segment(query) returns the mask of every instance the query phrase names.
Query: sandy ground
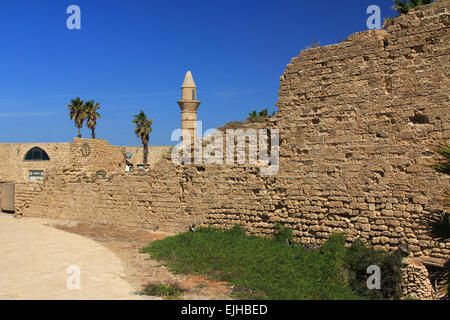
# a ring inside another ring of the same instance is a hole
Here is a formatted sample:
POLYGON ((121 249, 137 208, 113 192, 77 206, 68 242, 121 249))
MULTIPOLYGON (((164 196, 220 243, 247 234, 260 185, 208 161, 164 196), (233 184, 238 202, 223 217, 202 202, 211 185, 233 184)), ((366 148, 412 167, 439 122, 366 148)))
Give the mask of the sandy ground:
POLYGON ((209 281, 204 277, 196 275, 177 275, 173 274, 160 262, 150 259, 148 254, 140 253, 140 249, 146 247, 152 242, 172 235, 173 234, 150 232, 139 230, 128 229, 104 225, 91 225, 73 222, 61 221, 48 221, 47 225, 63 231, 77 234, 95 241, 112 251, 118 257, 123 261, 125 278, 133 288, 136 293, 142 291, 144 286, 150 284, 161 284, 170 285, 177 284, 186 290, 180 297, 180 299, 191 300, 229 300, 232 288, 224 282, 217 282, 209 281))
POLYGON ((112 300, 117 299, 160 299, 156 297, 141 296, 134 294, 135 290, 127 280, 125 264, 119 257, 100 243, 88 238, 72 233, 64 232, 48 226, 48 222, 42 219, 28 218, 18 219, 11 215, 0 213, 0 299, 10 300, 25 299, 23 300, 85 299, 89 300, 100 299, 112 300))

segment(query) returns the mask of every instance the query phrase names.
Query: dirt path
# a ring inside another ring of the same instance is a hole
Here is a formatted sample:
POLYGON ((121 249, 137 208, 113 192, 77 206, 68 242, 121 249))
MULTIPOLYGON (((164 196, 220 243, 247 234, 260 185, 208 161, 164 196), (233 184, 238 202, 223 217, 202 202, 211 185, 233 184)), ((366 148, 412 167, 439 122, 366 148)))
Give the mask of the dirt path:
POLYGON ((169 272, 167 268, 162 266, 160 262, 150 259, 148 254, 140 253, 140 249, 146 247, 152 242, 172 235, 173 234, 151 232, 101 225, 90 225, 72 222, 57 222, 53 221, 50 224, 56 228, 68 232, 75 233, 94 240, 98 242, 116 254, 124 263, 125 269, 124 271, 126 280, 130 283, 136 293, 143 290, 144 286, 149 284, 162 285, 172 285, 176 284, 186 290, 179 298, 189 300, 229 300, 232 288, 223 282, 214 282, 206 280, 204 277, 191 275, 176 275, 169 272))
POLYGON ((48 226, 49 222, 43 219, 27 218, 18 219, 11 215, 0 213, 0 299, 95 299, 149 299, 153 297, 144 297, 134 294, 134 288, 128 283, 124 264, 115 254, 96 241, 76 234, 61 231, 48 226), (77 289, 77 283, 76 276, 78 267, 80 272, 80 289, 77 289), (74 268, 68 272, 70 265, 74 268), (71 289, 70 284, 74 285, 71 289))

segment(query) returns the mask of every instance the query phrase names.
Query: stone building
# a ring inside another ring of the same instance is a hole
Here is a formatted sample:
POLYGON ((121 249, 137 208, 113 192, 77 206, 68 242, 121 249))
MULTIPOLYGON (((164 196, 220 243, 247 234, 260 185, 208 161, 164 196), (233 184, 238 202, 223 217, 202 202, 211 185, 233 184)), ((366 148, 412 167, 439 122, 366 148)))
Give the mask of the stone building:
MULTIPOLYGON (((111 146, 108 141, 99 139, 83 139, 75 138, 71 143, 0 143, 0 183, 5 182, 18 182, 20 183, 29 181, 42 180, 51 170, 68 168, 79 169, 86 173, 95 174, 112 174, 135 170, 143 167, 143 146, 131 147, 111 146)), ((148 165, 151 167, 161 159, 164 155, 169 153, 171 147, 163 146, 149 146, 149 152, 148 165)))

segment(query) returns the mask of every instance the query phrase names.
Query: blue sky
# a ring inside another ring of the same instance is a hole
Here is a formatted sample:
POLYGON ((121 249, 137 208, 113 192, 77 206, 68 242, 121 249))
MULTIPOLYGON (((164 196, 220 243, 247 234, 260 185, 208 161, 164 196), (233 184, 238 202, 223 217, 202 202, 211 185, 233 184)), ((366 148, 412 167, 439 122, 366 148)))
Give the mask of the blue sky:
MULTIPOLYGON (((218 1, 83 0, 5 0, 0 2, 0 142, 69 142, 77 135, 77 129, 69 118, 66 105, 75 97, 100 102, 102 118, 98 121, 97 138, 108 139, 113 145, 140 145, 140 140, 134 135, 131 117, 142 109, 154 120, 153 131, 150 137, 150 145, 169 145, 172 130, 180 127, 180 111, 176 101, 180 99, 182 81, 187 70, 191 70, 198 88, 198 97, 201 102, 197 118, 202 121, 204 130, 217 127, 233 120, 244 120, 251 110, 267 108, 274 112, 279 88, 279 79, 290 60, 315 40, 324 45, 332 44, 343 40, 354 32, 366 30, 366 10, 369 5, 380 5, 382 18, 397 15, 391 8, 393 0, 349 0, 345 1, 325 0, 218 1), (74 4, 81 8, 81 30, 70 30, 66 27, 67 7, 74 4)), ((85 138, 91 135, 85 127, 82 132, 85 138)))

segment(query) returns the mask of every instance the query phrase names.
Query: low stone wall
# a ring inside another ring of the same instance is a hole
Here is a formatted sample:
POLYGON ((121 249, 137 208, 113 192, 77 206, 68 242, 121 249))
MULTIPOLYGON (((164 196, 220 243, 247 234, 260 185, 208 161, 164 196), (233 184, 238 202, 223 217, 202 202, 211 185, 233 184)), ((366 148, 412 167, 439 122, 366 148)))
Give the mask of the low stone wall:
MULTIPOLYGON (((153 167, 165 156, 169 155, 172 148, 171 146, 148 146, 148 153, 149 151, 147 162, 148 166, 153 167)), ((143 164, 143 146, 128 146, 123 148, 125 148, 125 152, 129 154, 131 158, 127 159, 128 163, 133 165, 134 169, 143 164)))
POLYGON ((433 287, 429 278, 429 274, 427 268, 422 264, 412 263, 408 263, 403 270, 403 296, 423 300, 431 300, 435 298, 435 291, 433 287))
POLYGON ((111 224, 126 227, 173 232, 185 231, 193 222, 198 224, 203 221, 202 210, 195 211, 191 208, 186 199, 187 195, 182 192, 183 167, 173 167, 169 161, 167 167, 162 167, 157 171, 148 171, 138 170, 133 172, 114 175, 109 174, 104 178, 95 174, 87 175, 83 171, 75 169, 63 169, 55 171, 47 177, 43 185, 43 190, 32 195, 28 193, 28 200, 27 205, 19 206, 18 213, 27 216, 43 217, 72 220, 89 223, 111 224))
POLYGON ((43 189, 44 181, 36 181, 24 183, 15 183, 15 205, 16 213, 20 213, 28 209, 31 205, 30 199, 33 199, 41 193, 43 189))

